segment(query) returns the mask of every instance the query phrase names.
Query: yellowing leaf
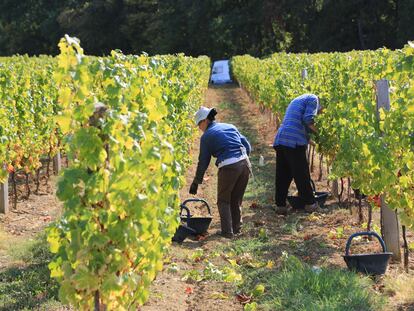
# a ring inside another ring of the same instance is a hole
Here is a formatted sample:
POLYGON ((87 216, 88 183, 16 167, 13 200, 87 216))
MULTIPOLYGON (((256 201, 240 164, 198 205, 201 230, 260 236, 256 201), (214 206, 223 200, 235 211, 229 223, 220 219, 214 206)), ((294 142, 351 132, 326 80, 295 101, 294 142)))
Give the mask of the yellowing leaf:
POLYGON ((274 267, 274 262, 270 260, 268 260, 266 264, 266 268, 271 269, 274 267))
POLYGON ((368 147, 364 142, 362 145, 362 152, 365 157, 369 156, 370 154, 370 152, 368 147))
POLYGON ((70 116, 61 114, 55 117, 56 121, 59 125, 60 128, 63 133, 67 133, 70 131, 71 127, 71 120, 70 116))

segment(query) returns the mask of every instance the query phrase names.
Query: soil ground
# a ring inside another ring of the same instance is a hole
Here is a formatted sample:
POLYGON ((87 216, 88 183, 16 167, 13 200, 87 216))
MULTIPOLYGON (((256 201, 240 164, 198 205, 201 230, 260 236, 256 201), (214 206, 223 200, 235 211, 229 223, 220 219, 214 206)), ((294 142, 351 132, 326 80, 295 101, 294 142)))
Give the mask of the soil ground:
MULTIPOLYGON (((180 311, 243 310, 243 306, 237 298, 238 288, 233 283, 211 280, 192 281, 184 278, 189 272, 204 269, 206 265, 204 258, 214 258, 213 262, 216 267, 229 263, 222 251, 225 247, 233 245, 239 239, 246 239, 257 236, 258 232, 263 229, 276 246, 266 253, 267 260, 278 263, 284 251, 294 255, 312 266, 330 266, 338 268, 347 268, 342 257, 348 235, 358 231, 364 231, 364 226, 359 223, 355 200, 348 196, 346 187, 342 206, 338 206, 337 199, 330 197, 326 204, 329 213, 311 215, 299 212, 284 216, 277 215, 270 206, 273 202, 275 162, 275 154, 271 146, 276 129, 274 120, 257 106, 242 89, 235 85, 211 86, 206 93, 205 106, 216 107, 218 111, 217 121, 235 124, 252 144, 253 150, 251 160, 254 167, 255 179, 250 180, 243 205, 243 216, 244 224, 243 233, 234 240, 227 240, 218 235, 220 229, 219 218, 216 202, 217 170, 212 161, 196 197, 205 198, 210 204, 213 218, 209 231, 209 235, 198 240, 187 239, 181 244, 173 243, 165 258, 165 266, 163 271, 159 273, 151 288, 151 299, 140 309, 145 311, 174 310, 180 311), (263 167, 258 166, 260 154, 264 157, 265 163, 263 167)), ((42 186, 40 196, 33 195, 27 200, 19 202, 16 209, 9 214, 0 216, 0 270, 17 264, 12 255, 14 246, 31 238, 60 214, 61 205, 55 197, 55 181, 52 177, 47 186, 42 186)), ((188 189, 194 176, 199 148, 199 136, 191 144, 191 155, 193 162, 186 175, 187 185, 181 190, 181 200, 189 198, 188 189)), ((320 166, 319 157, 315 156, 313 178, 319 191, 329 191, 326 167, 323 164, 323 176, 319 182, 320 166)), ((375 241, 360 240, 355 242, 354 252, 380 251, 375 241)), ((413 304, 405 305, 397 300, 397 295, 389 294, 389 310, 414 310, 413 304)), ((388 276, 397 278, 402 272, 402 264, 392 263, 389 267, 388 276)), ((384 292, 383 278, 377 278, 374 289, 380 293, 384 292)), ((414 274, 414 260, 412 255, 410 261, 410 275, 414 274)), ((374 212, 374 223, 378 228, 378 212, 374 212)), ((408 233, 409 243, 414 240, 412 233, 408 233)), ((205 213, 198 206, 196 213, 205 213)), ((295 193, 294 183, 290 192, 295 193)), ((364 202, 364 212, 367 206, 364 202)))
POLYGON ((18 251, 19 245, 32 239, 48 225, 53 220, 60 215, 62 205, 55 195, 57 176, 51 176, 48 180, 45 175, 41 180, 39 190, 37 194, 34 193, 36 188, 34 184, 30 182, 30 186, 32 194, 28 198, 23 198, 27 194, 26 186, 22 183, 17 184, 18 199, 16 208, 13 207, 13 200, 12 187, 9 183, 9 208, 10 212, 7 214, 0 214, 0 270, 13 264, 13 257, 14 251, 18 251))

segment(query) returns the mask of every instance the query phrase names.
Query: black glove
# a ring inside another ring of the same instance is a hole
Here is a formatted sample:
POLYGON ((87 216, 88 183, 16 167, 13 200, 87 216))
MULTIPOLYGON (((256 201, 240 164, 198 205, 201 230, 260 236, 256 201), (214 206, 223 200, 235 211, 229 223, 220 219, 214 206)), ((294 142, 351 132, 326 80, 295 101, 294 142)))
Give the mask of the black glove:
POLYGON ((193 195, 196 195, 197 193, 198 188, 198 184, 193 182, 190 187, 189 193, 193 195))

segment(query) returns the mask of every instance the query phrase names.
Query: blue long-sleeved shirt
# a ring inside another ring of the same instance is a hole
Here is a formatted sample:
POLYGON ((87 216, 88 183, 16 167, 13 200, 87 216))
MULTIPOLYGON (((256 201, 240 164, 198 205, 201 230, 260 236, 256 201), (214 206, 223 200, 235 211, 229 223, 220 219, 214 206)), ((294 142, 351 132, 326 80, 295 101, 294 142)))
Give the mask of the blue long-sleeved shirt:
POLYGON ((225 160, 232 158, 237 158, 242 157, 242 147, 246 150, 247 155, 249 155, 251 151, 251 146, 246 137, 241 134, 235 126, 231 124, 211 122, 208 127, 201 137, 200 142, 200 151, 196 175, 193 181, 201 185, 204 174, 210 163, 212 156, 217 158, 215 165, 217 166, 225 160))
POLYGON ((304 94, 292 100, 287 109, 282 123, 275 137, 273 145, 275 147, 279 145, 295 148, 297 146, 303 146, 308 144, 309 138, 307 131, 307 126, 313 122, 314 118, 317 114, 319 107, 319 101, 317 96, 313 94, 304 94))

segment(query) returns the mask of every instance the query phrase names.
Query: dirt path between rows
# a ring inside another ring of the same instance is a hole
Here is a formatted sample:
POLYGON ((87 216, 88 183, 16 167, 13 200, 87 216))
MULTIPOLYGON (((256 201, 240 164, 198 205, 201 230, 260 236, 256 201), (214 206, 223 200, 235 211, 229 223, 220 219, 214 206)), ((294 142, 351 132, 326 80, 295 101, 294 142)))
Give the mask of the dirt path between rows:
MULTIPOLYGON (((202 268, 203 263, 191 260, 191 256, 195 250, 201 248, 206 255, 216 251, 218 246, 229 242, 218 235, 220 228, 218 211, 216 204, 217 169, 214 165, 213 159, 205 175, 203 184, 199 186, 197 197, 205 199, 210 204, 213 218, 209 231, 209 235, 204 241, 192 241, 187 239, 180 245, 174 243, 169 251, 167 262, 172 262, 177 269, 179 273, 172 273, 167 268, 158 275, 151 289, 151 297, 149 302, 141 309, 145 311, 174 310, 192 311, 199 310, 223 311, 228 310, 243 310, 242 306, 234 297, 234 288, 226 283, 213 281, 192 283, 183 280, 183 274, 179 272, 193 270, 202 268)), ((207 90, 205 103, 206 107, 216 107, 218 111, 217 120, 221 122, 228 122, 232 111, 227 108, 228 104, 248 103, 249 99, 240 89, 232 86, 228 87, 212 87, 207 90)), ((199 150, 199 139, 201 131, 198 136, 192 143, 190 154, 193 162, 186 175, 187 186, 181 192, 181 200, 192 197, 188 192, 188 188, 194 178, 199 150)), ((249 202, 243 204, 248 207, 249 202)))
MULTIPOLYGON (((205 262, 196 262, 190 258, 197 249, 201 249, 206 258, 224 246, 232 244, 228 240, 221 238, 217 235, 220 227, 218 211, 216 205, 217 169, 213 164, 212 160, 203 182, 196 197, 205 198, 211 204, 213 219, 207 239, 202 241, 195 241, 187 240, 181 245, 173 244, 166 259, 166 265, 163 272, 158 275, 151 288, 151 297, 149 301, 141 310, 147 311, 170 310, 194 311, 221 310, 243 310, 243 306, 236 298, 237 288, 222 282, 216 282, 211 280, 198 282, 188 282, 183 279, 185 272, 204 269, 205 262), (170 268, 172 262, 174 268, 172 272, 170 268)), ((269 117, 261 112, 259 108, 249 97, 245 91, 235 85, 209 87, 206 94, 205 107, 216 107, 218 111, 217 121, 234 124, 248 139, 252 145, 253 151, 251 159, 256 170, 263 170, 259 173, 266 176, 265 180, 250 180, 243 204, 243 211, 244 223, 256 228, 268 225, 272 228, 272 234, 279 235, 278 230, 283 226, 284 218, 276 215, 271 209, 251 209, 250 206, 269 204, 273 202, 274 184, 273 179, 275 167, 274 151, 271 146, 275 131, 275 124, 269 117), (266 165, 262 169, 256 165, 261 154, 264 158, 266 165)), ((198 138, 192 142, 191 153, 193 162, 186 175, 187 185, 191 184, 196 169, 199 146, 199 134, 198 138)), ((181 192, 182 201, 189 197, 187 186, 181 192)), ((281 256, 281 249, 275 252, 274 256, 281 256)), ((251 232, 244 232, 243 236, 255 235, 251 232)), ((289 237, 285 243, 289 247, 289 237)), ((219 259, 218 265, 223 264, 219 259)))
POLYGON ((32 193, 28 199, 24 198, 26 191, 25 185, 21 184, 17 185, 18 193, 18 201, 15 210, 13 207, 12 199, 13 194, 9 184, 9 208, 10 210, 8 214, 0 214, 0 270, 15 264, 14 254, 18 253, 23 246, 32 239, 40 232, 44 230, 47 225, 61 215, 62 204, 55 195, 57 178, 56 176, 52 176, 48 179, 43 175, 38 193, 34 194, 35 186, 32 181, 30 185, 32 193))

